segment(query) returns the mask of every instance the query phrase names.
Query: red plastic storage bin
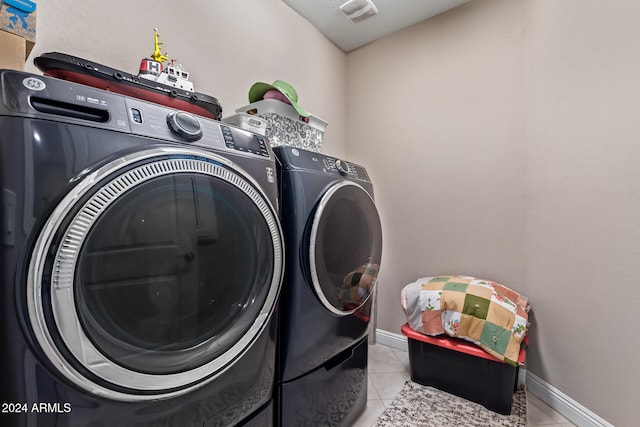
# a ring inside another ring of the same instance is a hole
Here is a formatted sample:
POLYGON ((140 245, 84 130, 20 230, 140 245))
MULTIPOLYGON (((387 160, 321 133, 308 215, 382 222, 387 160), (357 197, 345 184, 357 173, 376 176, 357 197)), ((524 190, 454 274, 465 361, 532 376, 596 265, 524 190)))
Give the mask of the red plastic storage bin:
MULTIPOLYGON (((519 367, 509 365, 494 357, 473 343, 444 335, 435 337, 422 334, 413 330, 406 324, 401 327, 402 333, 408 337, 410 368, 412 381, 424 385, 431 386, 482 405, 488 409, 501 414, 510 414, 514 393, 517 387, 519 367)), ((528 341, 526 336, 519 355, 519 363, 524 363, 528 341)))

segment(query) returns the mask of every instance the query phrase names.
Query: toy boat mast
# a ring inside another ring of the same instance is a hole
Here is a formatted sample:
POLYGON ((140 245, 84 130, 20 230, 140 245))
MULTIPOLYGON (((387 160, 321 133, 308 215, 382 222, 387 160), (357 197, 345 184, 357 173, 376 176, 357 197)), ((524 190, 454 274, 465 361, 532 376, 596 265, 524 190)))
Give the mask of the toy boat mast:
POLYGON ((194 92, 193 84, 189 79, 189 73, 183 69, 181 65, 176 65, 173 60, 164 67, 162 63, 168 61, 168 56, 165 51, 163 56, 161 49, 162 44, 159 40, 158 28, 154 28, 154 51, 149 58, 143 58, 141 61, 138 76, 147 80, 151 80, 171 87, 185 90, 190 92, 194 92))
POLYGON ((161 47, 163 43, 162 44, 159 40, 159 34, 157 28, 154 28, 154 51, 151 56, 152 59, 156 61, 161 63, 166 61, 168 60, 168 56, 166 55, 162 55, 160 48, 161 47))

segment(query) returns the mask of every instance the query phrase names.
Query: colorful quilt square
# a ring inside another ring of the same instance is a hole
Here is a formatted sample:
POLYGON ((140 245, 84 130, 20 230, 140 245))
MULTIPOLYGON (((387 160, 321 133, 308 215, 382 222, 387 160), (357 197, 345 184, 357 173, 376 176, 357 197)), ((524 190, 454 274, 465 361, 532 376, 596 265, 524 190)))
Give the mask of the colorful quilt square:
POLYGON ((419 305, 421 309, 426 311, 433 310, 439 310, 440 308, 441 290, 424 290, 424 289, 420 291, 419 300, 419 305))
POLYGON ((526 333, 528 320, 516 314, 513 324, 512 329, 512 333, 514 334, 514 338, 519 342, 523 339, 526 333))
POLYGON ((470 284, 488 287, 493 289, 494 282, 485 280, 484 279, 472 278, 472 281, 471 279, 470 284))
POLYGON ((459 331, 460 326, 461 316, 462 316, 460 312, 455 311, 443 310, 442 313, 442 325, 445 333, 452 336, 457 336, 459 331))
POLYGON ((485 286, 477 285, 469 285, 466 292, 469 294, 484 298, 485 299, 490 300, 493 294, 493 290, 490 288, 485 286))
POLYGON ((515 312, 517 307, 513 302, 506 298, 502 295, 494 293, 491 298, 491 299, 494 304, 500 305, 513 312, 515 312))
POLYGON ((448 282, 452 282, 459 283, 468 284, 470 283, 472 279, 471 277, 461 276, 449 276, 448 282))
POLYGON ((442 325, 442 310, 433 310, 429 311, 422 311, 422 324, 423 332, 427 334, 434 335, 442 334, 444 331, 442 325))
POLYGON ((492 350, 500 355, 504 355, 510 340, 511 335, 511 331, 504 329, 499 326, 487 321, 484 325, 481 335, 480 342, 489 349, 492 350))
POLYGON ((458 331, 458 336, 468 337, 471 341, 479 342, 481 337, 485 322, 486 321, 475 317, 463 314, 460 317, 460 323, 458 331))
POLYGON ((442 290, 446 282, 442 282, 436 281, 437 282, 430 281, 423 284, 421 289, 424 290, 442 290))
POLYGON ((528 307, 528 299, 517 292, 516 292, 511 289, 499 284, 494 284, 494 288, 496 293, 503 296, 507 298, 516 305, 523 307, 528 307))
POLYGON ((462 313, 476 317, 482 319, 486 319, 489 308, 490 300, 473 295, 466 294, 463 308, 462 313))
POLYGON ((497 304, 492 301, 489 308, 486 318, 486 320, 501 327, 505 329, 510 329, 514 323, 516 315, 513 311, 508 308, 502 306, 497 304))
POLYGON ((520 351, 520 342, 513 340, 510 340, 505 352, 504 356, 506 362, 513 366, 517 366, 518 362, 518 359, 520 351))
POLYGON ((463 293, 467 291, 468 284, 466 283, 453 282, 449 281, 443 286, 443 290, 447 290, 459 292, 463 293))
POLYGON ((462 312, 464 307, 465 299, 466 294, 460 292, 443 290, 442 293, 440 303, 440 308, 443 310, 448 310, 462 312))

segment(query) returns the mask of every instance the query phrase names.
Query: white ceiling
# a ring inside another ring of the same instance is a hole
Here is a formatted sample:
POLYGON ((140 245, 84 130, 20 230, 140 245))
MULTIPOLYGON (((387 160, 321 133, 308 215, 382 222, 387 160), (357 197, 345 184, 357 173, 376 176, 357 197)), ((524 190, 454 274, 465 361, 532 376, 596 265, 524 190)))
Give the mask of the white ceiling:
POLYGON ((316 27, 330 40, 342 50, 348 52, 397 31, 453 8, 471 0, 372 0, 378 10, 378 14, 366 20, 356 23, 351 22, 340 10, 340 6, 348 0, 282 0, 316 27))

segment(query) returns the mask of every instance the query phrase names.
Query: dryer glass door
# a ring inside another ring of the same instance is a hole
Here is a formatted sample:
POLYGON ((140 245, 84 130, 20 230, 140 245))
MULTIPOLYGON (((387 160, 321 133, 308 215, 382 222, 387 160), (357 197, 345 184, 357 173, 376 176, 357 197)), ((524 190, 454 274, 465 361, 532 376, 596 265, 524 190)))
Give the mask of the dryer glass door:
POLYGON ((209 153, 167 149, 143 152, 106 166, 94 176, 88 177, 57 207, 38 242, 31 270, 35 282, 43 284, 29 291, 33 297, 32 320, 49 356, 68 367, 73 380, 90 389, 102 385, 110 396, 124 400, 148 398, 198 384, 233 362, 264 329, 276 303, 282 272, 281 234, 275 213, 262 192, 238 170, 209 153))
POLYGON ((382 234, 380 220, 374 202, 368 193, 359 185, 349 182, 342 182, 331 187, 322 197, 316 209, 310 236, 309 249, 311 276, 316 293, 326 308, 338 315, 348 315, 359 309, 373 294, 378 274, 382 248, 382 234))

